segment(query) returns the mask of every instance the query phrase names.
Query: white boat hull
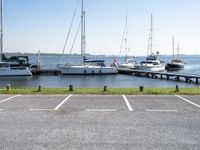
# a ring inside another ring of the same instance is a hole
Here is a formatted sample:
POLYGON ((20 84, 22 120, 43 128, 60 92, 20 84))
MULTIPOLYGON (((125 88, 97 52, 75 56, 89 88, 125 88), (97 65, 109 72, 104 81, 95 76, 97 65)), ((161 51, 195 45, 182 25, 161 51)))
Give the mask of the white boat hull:
POLYGON ((118 73, 117 69, 115 68, 109 67, 93 66, 83 66, 79 65, 81 66, 60 66, 58 67, 62 74, 65 75, 95 75, 110 74, 114 74, 118 73))
POLYGON ((160 71, 164 71, 165 69, 165 65, 162 64, 158 65, 149 65, 143 64, 141 65, 137 65, 136 69, 137 68, 139 70, 149 71, 153 71, 157 72, 160 71))
POLYGON ((0 77, 13 76, 32 76, 32 74, 29 69, 30 68, 0 68, 0 77))
POLYGON ((118 68, 124 68, 135 69, 135 66, 137 65, 126 63, 128 64, 120 64, 119 63, 118 68))

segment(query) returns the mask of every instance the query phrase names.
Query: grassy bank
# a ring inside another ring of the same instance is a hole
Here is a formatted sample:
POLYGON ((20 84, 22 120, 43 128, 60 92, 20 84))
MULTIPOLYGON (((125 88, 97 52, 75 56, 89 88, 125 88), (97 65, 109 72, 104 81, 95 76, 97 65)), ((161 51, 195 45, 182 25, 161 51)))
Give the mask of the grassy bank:
POLYGON ((112 94, 116 94, 137 95, 200 95, 200 88, 182 88, 177 92, 176 93, 175 88, 144 88, 143 92, 140 92, 139 88, 108 88, 107 91, 103 91, 103 88, 76 88, 72 91, 68 91, 70 90, 67 88, 42 88, 41 92, 40 90, 39 92, 37 88, 11 88, 10 91, 7 91, 5 87, 4 88, 0 88, 0 94, 47 94, 90 94, 108 94, 106 95, 112 94))

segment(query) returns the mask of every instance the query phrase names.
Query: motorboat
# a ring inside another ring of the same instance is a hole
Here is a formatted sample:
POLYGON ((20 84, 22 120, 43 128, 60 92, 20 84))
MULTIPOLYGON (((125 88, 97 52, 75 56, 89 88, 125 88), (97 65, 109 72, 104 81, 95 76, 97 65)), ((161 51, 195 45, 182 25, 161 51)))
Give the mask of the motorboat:
POLYGON ((29 68, 25 66, 20 66, 16 67, 10 66, 12 65, 8 62, 0 62, 0 77, 15 76, 32 76, 32 74, 29 68))
POLYGON ((152 54, 148 56, 145 61, 143 61, 139 64, 136 66, 136 69, 140 70, 149 71, 163 71, 165 70, 165 66, 164 62, 160 61, 159 56, 157 55, 152 54))
POLYGON ((149 71, 164 71, 165 69, 165 64, 164 62, 160 60, 159 56, 159 52, 158 51, 155 55, 152 51, 153 43, 153 16, 151 13, 151 25, 149 35, 148 44, 147 55, 146 60, 141 62, 141 63, 136 66, 136 69, 140 70, 149 71), (148 55, 148 54, 150 50, 150 55, 148 55))
POLYGON ((1 23, 0 30, 1 34, 0 32, 0 40, 1 38, 0 45, 1 43, 0 48, 0 77, 5 76, 31 76, 32 74, 28 66, 22 64, 27 63, 25 62, 26 58, 24 57, 17 57, 6 60, 2 60, 6 58, 5 57, 3 54, 3 35, 2 20, 3 22, 2 17, 3 10, 2 7, 3 0, 0 1, 1 9, 1 14, 0 19, 1 23), (19 58, 21 59, 18 59, 19 58), (14 60, 16 61, 13 61, 14 60))

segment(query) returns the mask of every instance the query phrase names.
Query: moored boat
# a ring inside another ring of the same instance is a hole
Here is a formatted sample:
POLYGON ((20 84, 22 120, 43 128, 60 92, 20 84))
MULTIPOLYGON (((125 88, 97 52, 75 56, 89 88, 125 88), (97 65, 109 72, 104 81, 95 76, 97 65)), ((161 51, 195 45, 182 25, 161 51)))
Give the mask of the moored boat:
POLYGON ((32 74, 29 68, 25 66, 21 66, 15 67, 11 66, 9 62, 0 62, 0 77, 13 76, 31 76, 32 74))
POLYGON ((153 16, 151 13, 151 25, 149 35, 148 43, 147 56, 146 60, 141 62, 141 63, 136 66, 136 69, 140 70, 151 71, 163 71, 165 70, 165 66, 164 62, 162 62, 159 58, 159 52, 158 52, 155 54, 154 55, 152 51, 153 47, 153 16), (148 54, 149 52, 150 50, 150 55, 148 54))
POLYGON ((137 63, 135 59, 135 57, 130 58, 129 56, 128 58, 128 18, 126 13, 126 17, 124 30, 122 39, 120 51, 120 56, 121 54, 123 45, 124 45, 125 53, 126 57, 125 55, 125 61, 124 63, 120 63, 120 62, 116 60, 116 57, 114 60, 112 65, 118 68, 119 70, 119 68, 123 68, 134 69, 136 67, 137 63))
POLYGON ((145 61, 142 61, 138 66, 137 64, 136 69, 140 70, 151 71, 164 71, 165 69, 165 65, 164 63, 160 61, 158 53, 157 55, 152 54, 148 56, 145 61))
POLYGON ((184 68, 185 64, 180 58, 179 55, 179 42, 177 45, 177 58, 175 58, 174 53, 174 38, 173 36, 172 44, 172 48, 173 52, 172 59, 170 63, 167 63, 166 68, 168 70, 180 70, 184 68))
MULTIPOLYGON (((71 65, 67 64, 63 65, 59 64, 58 67, 58 68, 64 76, 65 75, 72 75, 70 74, 77 75, 96 75, 115 74, 118 72, 116 68, 110 67, 105 65, 104 62, 105 61, 94 60, 90 60, 86 59, 85 54, 85 13, 83 5, 83 0, 82 0, 81 21, 81 64, 79 65, 71 65)), ((73 19, 72 20, 73 22, 73 19)))
MULTIPOLYGON (((27 59, 23 57, 19 57, 22 58, 17 61, 13 61, 11 60, 15 60, 13 59, 7 60, 3 60, 4 57, 3 52, 3 29, 2 25, 3 21, 2 16, 3 10, 2 5, 2 1, 4 0, 0 0, 1 10, 1 14, 0 19, 1 23, 0 24, 1 24, 0 29, 0 40, 1 38, 0 45, 1 43, 0 48, 0 77, 3 76, 31 76, 32 74, 28 66, 21 65, 25 62, 23 61, 27 59)), ((16 60, 16 57, 15 59, 16 60)))

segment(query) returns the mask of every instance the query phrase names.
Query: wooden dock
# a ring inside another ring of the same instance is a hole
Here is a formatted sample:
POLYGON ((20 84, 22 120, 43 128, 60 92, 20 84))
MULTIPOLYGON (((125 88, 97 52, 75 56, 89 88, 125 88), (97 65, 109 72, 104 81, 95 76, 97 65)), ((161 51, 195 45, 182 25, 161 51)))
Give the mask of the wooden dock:
POLYGON ((120 68, 118 69, 119 73, 126 74, 134 75, 135 76, 151 78, 163 79, 177 81, 183 81, 187 83, 194 83, 198 84, 199 82, 200 76, 196 75, 188 74, 179 74, 175 73, 161 72, 155 72, 139 70, 129 69, 124 68, 120 68))
MULTIPOLYGON (((200 76, 196 75, 188 74, 179 74, 175 73, 161 72, 155 72, 139 70, 130 69, 122 68, 118 68, 119 73, 124 74, 128 74, 140 77, 152 78, 157 79, 162 79, 176 81, 183 81, 187 83, 194 83, 199 84, 200 78, 200 76)), ((40 70, 35 72, 31 72, 34 74, 32 75, 50 76, 59 76, 63 74, 57 69, 43 69, 45 70, 40 70)))
POLYGON ((48 76, 58 76, 62 75, 61 71, 60 71, 57 69, 41 69, 43 70, 39 70, 31 73, 34 75, 48 76))

